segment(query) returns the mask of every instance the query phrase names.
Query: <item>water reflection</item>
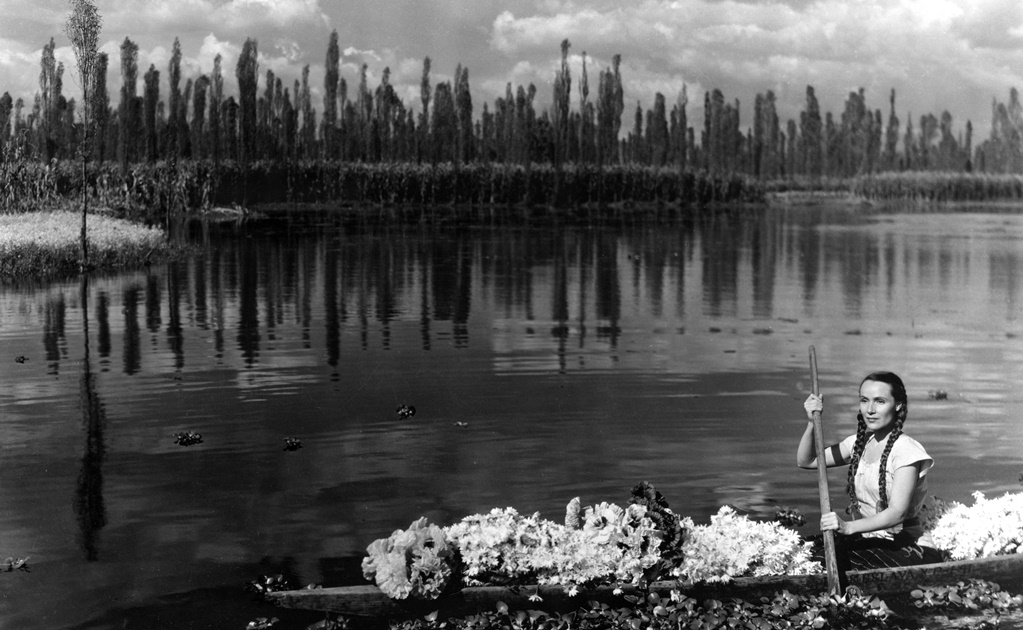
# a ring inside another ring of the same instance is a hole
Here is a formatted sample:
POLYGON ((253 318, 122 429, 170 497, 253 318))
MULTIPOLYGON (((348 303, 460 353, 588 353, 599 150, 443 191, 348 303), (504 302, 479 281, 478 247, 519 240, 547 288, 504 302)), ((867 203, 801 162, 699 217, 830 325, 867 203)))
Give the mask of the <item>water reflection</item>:
POLYGON ((98 541, 99 530, 107 524, 103 492, 104 427, 106 421, 104 407, 97 390, 96 381, 91 367, 89 317, 89 280, 84 275, 80 281, 79 300, 82 318, 83 347, 82 370, 79 380, 79 402, 86 441, 77 482, 74 505, 79 527, 80 544, 88 562, 99 560, 98 541))
MULTIPOLYGON (((266 237, 248 226, 241 236, 207 228, 208 251, 185 263, 172 264, 100 289, 97 299, 97 348, 104 370, 119 352, 123 374, 138 374, 144 353, 140 307, 148 333, 164 332, 163 343, 153 336, 154 350, 169 351, 172 369, 182 372, 188 360, 190 330, 211 331, 215 358, 224 359, 226 331, 247 367, 259 366, 269 348, 279 346, 296 327, 306 348, 322 335, 319 345, 328 366, 338 367, 347 349, 395 349, 397 328, 415 320, 420 350, 433 350, 439 341, 456 349, 469 348, 475 321, 526 322, 534 342, 538 330, 549 333, 549 347, 563 372, 573 349, 618 349, 625 322, 684 332, 700 322, 739 318, 788 322, 825 317, 849 323, 842 332, 854 333, 869 325, 923 321, 944 308, 945 296, 969 294, 970 305, 954 307, 952 315, 964 322, 996 305, 1001 317, 1014 321, 1020 312, 1021 258, 1017 242, 1019 225, 1001 215, 972 215, 978 235, 915 234, 912 219, 834 216, 778 210, 749 215, 738 212, 707 214, 673 224, 592 230, 557 226, 535 229, 513 227, 486 232, 408 228, 365 232, 338 224, 290 225, 288 238, 266 237), (116 347, 112 329, 121 326, 121 348, 116 347)), ((64 295, 59 293, 44 306, 43 349, 53 375, 67 358, 64 295)), ((943 217, 928 215, 933 222, 945 224, 943 217)))

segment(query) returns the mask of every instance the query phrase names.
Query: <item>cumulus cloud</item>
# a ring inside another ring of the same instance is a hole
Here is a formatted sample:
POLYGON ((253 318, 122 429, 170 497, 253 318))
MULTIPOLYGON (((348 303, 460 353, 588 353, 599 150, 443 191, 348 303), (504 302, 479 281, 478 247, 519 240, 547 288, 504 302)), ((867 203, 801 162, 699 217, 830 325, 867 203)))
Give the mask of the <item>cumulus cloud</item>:
POLYGON ((327 25, 329 20, 317 0, 149 0, 145 3, 134 0, 116 0, 103 7, 102 12, 106 19, 105 27, 139 36, 152 33, 179 35, 215 30, 222 36, 243 37, 250 36, 257 37, 285 29, 304 28, 327 25))
POLYGON ((649 105, 658 90, 670 99, 685 82, 693 95, 694 85, 722 88, 727 99, 738 98, 750 104, 757 92, 776 91, 782 115, 797 117, 807 84, 815 86, 824 106, 839 112, 848 93, 864 87, 871 106, 884 109, 890 88, 899 91, 899 106, 920 113, 948 109, 960 118, 984 118, 992 96, 1001 98, 1022 77, 1016 68, 1023 68, 1023 5, 1014 0, 996 0, 980 3, 963 0, 902 0, 898 2, 827 0, 808 2, 709 0, 642 0, 633 4, 546 0, 538 12, 519 16, 507 10, 494 17, 489 40, 493 50, 509 57, 546 58, 545 71, 537 73, 537 80, 552 72, 558 62, 560 41, 569 39, 574 51, 587 50, 604 59, 620 52, 627 99, 649 105))
MULTIPOLYGON (((415 3, 387 3, 359 0, 103 0, 100 9, 104 19, 102 49, 110 54, 108 86, 120 86, 119 47, 126 35, 138 44, 140 75, 152 64, 160 71, 164 91, 171 46, 176 36, 181 38, 184 68, 192 77, 211 72, 215 55, 222 54, 226 93, 235 92, 234 68, 243 42, 250 36, 258 41, 261 85, 269 68, 290 88, 308 64, 310 86, 317 104, 323 83, 326 46, 331 29, 338 28, 343 52, 341 72, 353 94, 362 64, 367 64, 370 89, 377 87, 384 68, 391 68, 391 82, 408 107, 418 107, 423 56, 433 59, 432 84, 450 80, 457 63, 469 67, 475 109, 504 95, 506 84, 537 87, 537 107, 548 107, 562 39, 571 41, 572 100, 577 102, 583 50, 587 55, 591 98, 595 98, 599 74, 620 53, 627 108, 650 107, 658 91, 672 103, 684 84, 688 88, 692 120, 698 120, 705 90, 720 88, 728 101, 740 100, 744 126, 748 123, 756 93, 774 90, 782 118, 798 118, 807 85, 814 85, 823 110, 839 113, 849 92, 865 88, 869 106, 887 112, 888 92, 895 87, 900 118, 949 110, 960 124, 971 118, 979 136, 989 121, 991 98, 1005 99, 1010 87, 1023 85, 1023 4, 1016 0, 634 0, 419 0, 415 3)), ((0 90, 30 97, 37 89, 41 47, 55 36, 60 60, 67 42, 60 32, 67 10, 66 0, 5 0, 0 30, 0 90)))

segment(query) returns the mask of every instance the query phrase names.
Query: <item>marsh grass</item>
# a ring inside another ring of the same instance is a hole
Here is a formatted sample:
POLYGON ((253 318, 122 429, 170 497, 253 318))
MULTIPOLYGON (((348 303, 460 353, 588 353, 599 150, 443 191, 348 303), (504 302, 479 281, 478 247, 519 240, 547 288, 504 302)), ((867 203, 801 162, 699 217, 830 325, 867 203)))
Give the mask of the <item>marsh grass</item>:
MULTIPOLYGON (((45 211, 26 213, 0 215, 0 278, 47 277, 73 274, 79 270, 80 215, 69 211, 45 211)), ((89 217, 90 268, 107 269, 140 266, 163 258, 172 251, 162 230, 143 226, 125 220, 94 214, 89 217)))
MULTIPOLYGON (((178 214, 200 214, 217 206, 293 203, 330 203, 342 208, 368 204, 380 206, 544 206, 561 209, 631 203, 698 205, 725 202, 755 202, 764 200, 763 186, 752 178, 738 174, 680 173, 674 169, 629 165, 604 166, 567 165, 557 169, 548 164, 508 165, 493 163, 452 164, 362 163, 332 161, 258 162, 247 164, 188 160, 174 163, 135 164, 123 174, 117 165, 108 163, 90 165, 86 173, 90 206, 107 209, 122 216, 152 220, 178 214)), ((21 159, 0 163, 0 207, 7 211, 29 211, 66 206, 81 195, 83 172, 69 161, 45 164, 21 159)))

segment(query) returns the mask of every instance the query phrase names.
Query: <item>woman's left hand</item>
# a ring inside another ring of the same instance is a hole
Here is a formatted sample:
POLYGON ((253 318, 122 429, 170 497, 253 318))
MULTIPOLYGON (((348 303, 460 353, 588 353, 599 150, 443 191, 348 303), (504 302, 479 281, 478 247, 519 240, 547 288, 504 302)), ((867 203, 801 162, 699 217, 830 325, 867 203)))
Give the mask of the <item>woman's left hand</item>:
POLYGON ((821 531, 835 531, 839 534, 844 535, 849 535, 849 523, 840 518, 835 512, 829 512, 821 516, 821 531))

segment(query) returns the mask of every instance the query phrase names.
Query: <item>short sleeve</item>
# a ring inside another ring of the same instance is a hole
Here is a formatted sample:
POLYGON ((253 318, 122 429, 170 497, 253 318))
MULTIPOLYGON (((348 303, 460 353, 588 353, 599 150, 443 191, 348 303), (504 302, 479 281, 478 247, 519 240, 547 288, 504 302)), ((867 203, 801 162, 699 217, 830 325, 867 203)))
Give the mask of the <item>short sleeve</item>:
POLYGON ((933 459, 919 442, 908 436, 902 435, 893 446, 892 452, 889 459, 889 466, 892 472, 902 467, 918 463, 920 463, 920 476, 926 475, 934 463, 933 459))
POLYGON ((850 454, 850 457, 853 452, 856 440, 856 435, 854 434, 847 437, 840 442, 839 446, 842 451, 850 454))

